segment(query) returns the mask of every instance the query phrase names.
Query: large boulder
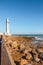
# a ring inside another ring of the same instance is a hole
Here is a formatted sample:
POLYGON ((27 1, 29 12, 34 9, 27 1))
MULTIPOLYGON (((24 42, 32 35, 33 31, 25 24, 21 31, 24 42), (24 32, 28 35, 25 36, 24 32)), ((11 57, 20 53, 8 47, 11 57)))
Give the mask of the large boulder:
POLYGON ((6 40, 6 42, 5 42, 7 47, 11 47, 12 45, 12 40, 6 40))
POLYGON ((36 55, 37 53, 34 48, 32 51, 33 55, 36 55))
POLYGON ((26 57, 27 60, 31 60, 32 58, 32 56, 29 52, 28 55, 26 57))
POLYGON ((43 53, 39 53, 39 58, 43 60, 43 53))
POLYGON ((36 57, 35 56, 35 61, 38 62, 40 62, 40 58, 36 57))
POLYGON ((31 52, 32 50, 32 48, 28 48, 28 52, 31 52))
POLYGON ((20 50, 24 50, 25 49, 25 45, 23 44, 20 45, 20 50))
POLYGON ((37 50, 38 53, 43 53, 43 49, 40 48, 38 49, 37 50))
POLYGON ((40 62, 40 59, 37 54, 36 56, 35 54, 34 59, 36 62, 40 62))
POLYGON ((28 53, 28 49, 25 49, 24 52, 25 55, 29 54, 28 53))
POLYGON ((26 64, 24 65, 33 65, 30 63, 26 64))
POLYGON ((24 65, 28 64, 28 61, 25 59, 21 59, 20 64, 20 65, 24 65))
POLYGON ((18 43, 16 41, 12 43, 12 48, 14 49, 18 47, 18 43))
POLYGON ((31 49, 33 48, 29 48, 24 50, 24 54, 26 54, 26 55, 33 50, 31 49))

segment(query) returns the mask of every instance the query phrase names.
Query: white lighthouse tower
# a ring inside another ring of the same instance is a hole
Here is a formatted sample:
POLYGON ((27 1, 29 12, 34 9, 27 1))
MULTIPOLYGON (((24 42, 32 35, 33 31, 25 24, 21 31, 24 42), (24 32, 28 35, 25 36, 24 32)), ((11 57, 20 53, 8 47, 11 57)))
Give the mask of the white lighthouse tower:
POLYGON ((10 34, 9 27, 10 22, 8 21, 10 20, 6 19, 6 33, 9 34, 10 34))

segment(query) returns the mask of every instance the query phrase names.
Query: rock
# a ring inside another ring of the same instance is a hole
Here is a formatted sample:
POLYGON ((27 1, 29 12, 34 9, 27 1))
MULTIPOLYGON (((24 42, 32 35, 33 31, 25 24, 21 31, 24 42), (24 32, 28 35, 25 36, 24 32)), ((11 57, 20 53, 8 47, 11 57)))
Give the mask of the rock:
POLYGON ((6 39, 5 42, 7 41, 6 39))
POLYGON ((41 53, 37 56, 39 56, 39 58, 43 60, 43 53, 41 53))
POLYGON ((43 65, 43 61, 41 61, 42 65, 43 65))
POLYGON ((37 63, 38 62, 40 61, 40 57, 39 59, 38 54, 37 54, 35 56, 34 54, 34 59, 37 63))
POLYGON ((14 49, 18 47, 18 46, 17 42, 13 42, 12 45, 13 50, 14 49))
POLYGON ((7 43, 11 43, 12 41, 13 40, 8 40, 7 43))
POLYGON ((8 44, 11 46, 9 47, 12 47, 12 43, 8 44))
POLYGON ((37 53, 35 50, 36 49, 33 49, 32 52, 35 56, 37 53))
POLYGON ((20 65, 24 65, 28 64, 28 61, 25 59, 21 59, 20 64, 20 65))
POLYGON ((30 48, 29 49, 25 49, 24 54, 27 54, 33 50, 30 48))
POLYGON ((40 58, 36 57, 34 58, 36 62, 40 62, 40 58))
POLYGON ((7 40, 9 41, 5 40, 7 41, 6 44, 7 45, 12 44, 12 40, 7 40))
POLYGON ((27 60, 31 60, 32 58, 32 56, 29 52, 28 55, 26 57, 27 60))
POLYGON ((19 52, 14 51, 11 55, 14 61, 18 61, 19 62, 22 56, 19 52))
POLYGON ((35 48, 34 44, 31 44, 30 48, 35 49, 35 48))
POLYGON ((28 52, 31 52, 32 50, 32 48, 30 48, 29 47, 28 52))
POLYGON ((37 49, 38 54, 39 53, 43 53, 43 51, 40 47, 39 49, 37 49))
POLYGON ((29 63, 27 64, 24 65, 33 65, 29 63))
POLYGON ((20 45, 20 50, 24 50, 25 49, 25 45, 23 44, 20 45))
MULTIPOLYGON (((12 39, 8 38, 10 39, 5 40, 6 45, 11 55, 12 59, 12 61, 13 59, 16 64, 17 65, 43 65, 43 47, 41 46, 42 47, 37 47, 36 48, 37 44, 33 44, 33 42, 30 44, 28 39, 27 38, 25 39, 15 38, 17 39, 13 38, 15 39, 10 38, 12 39), (34 47, 34 45, 35 45, 35 46, 34 47)), ((40 46, 39 44, 38 46, 40 46)), ((31 41, 30 40, 30 42, 31 42, 31 41)))
POLYGON ((24 52, 24 54, 28 54, 28 50, 25 49, 24 52))
POLYGON ((21 56, 23 57, 21 58, 26 59, 26 56, 24 55, 21 56))

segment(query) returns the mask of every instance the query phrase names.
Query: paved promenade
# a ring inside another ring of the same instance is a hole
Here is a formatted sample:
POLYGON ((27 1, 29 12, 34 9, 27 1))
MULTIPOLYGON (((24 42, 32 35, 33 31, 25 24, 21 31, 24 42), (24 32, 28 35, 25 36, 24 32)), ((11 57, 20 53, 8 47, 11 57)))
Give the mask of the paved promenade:
POLYGON ((2 44, 1 53, 1 65, 11 65, 8 55, 8 54, 5 48, 4 44, 2 44))

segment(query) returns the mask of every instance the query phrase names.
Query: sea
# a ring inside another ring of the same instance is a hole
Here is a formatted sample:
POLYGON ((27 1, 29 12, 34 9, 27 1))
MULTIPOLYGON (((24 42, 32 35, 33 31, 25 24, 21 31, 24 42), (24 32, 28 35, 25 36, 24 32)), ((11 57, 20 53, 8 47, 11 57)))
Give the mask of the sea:
POLYGON ((11 34, 14 36, 27 36, 34 37, 38 39, 43 40, 43 34, 11 34))
POLYGON ((33 43, 39 42, 43 43, 43 34, 11 34, 14 36, 24 36, 35 37, 35 41, 34 39, 33 43))

